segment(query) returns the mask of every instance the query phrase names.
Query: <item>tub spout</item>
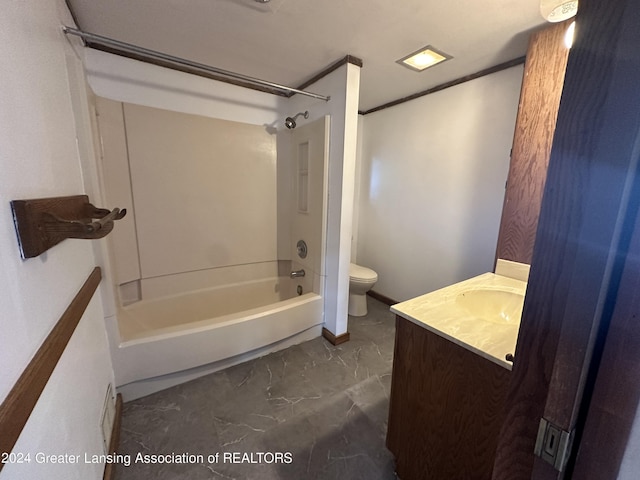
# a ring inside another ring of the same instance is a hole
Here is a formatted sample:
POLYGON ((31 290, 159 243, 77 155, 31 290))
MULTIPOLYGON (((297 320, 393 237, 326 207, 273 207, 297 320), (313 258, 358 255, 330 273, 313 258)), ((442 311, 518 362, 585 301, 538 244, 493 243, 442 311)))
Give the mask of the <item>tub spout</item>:
POLYGON ((305 276, 305 270, 303 269, 299 269, 301 270, 292 271, 290 274, 290 278, 294 278, 303 277, 305 276))

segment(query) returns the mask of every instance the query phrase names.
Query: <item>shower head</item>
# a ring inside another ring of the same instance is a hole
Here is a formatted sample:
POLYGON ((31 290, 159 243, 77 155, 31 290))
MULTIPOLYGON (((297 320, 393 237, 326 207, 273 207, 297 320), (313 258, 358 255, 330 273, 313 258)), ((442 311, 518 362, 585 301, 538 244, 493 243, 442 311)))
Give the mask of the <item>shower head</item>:
POLYGON ((309 111, 304 111, 306 112, 301 112, 292 117, 287 117, 285 120, 285 126, 289 129, 293 129, 296 127, 296 123, 295 119, 299 116, 301 116, 302 115, 306 120, 309 116, 309 111))

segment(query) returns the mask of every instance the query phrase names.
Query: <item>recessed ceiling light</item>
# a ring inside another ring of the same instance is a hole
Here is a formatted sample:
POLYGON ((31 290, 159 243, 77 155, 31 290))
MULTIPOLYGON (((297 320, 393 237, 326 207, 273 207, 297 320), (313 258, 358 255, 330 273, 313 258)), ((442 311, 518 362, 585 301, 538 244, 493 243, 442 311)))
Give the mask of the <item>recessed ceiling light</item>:
POLYGON ((422 71, 430 67, 447 60, 453 58, 453 57, 432 47, 429 45, 417 51, 416 51, 397 61, 400 64, 415 71, 422 71))

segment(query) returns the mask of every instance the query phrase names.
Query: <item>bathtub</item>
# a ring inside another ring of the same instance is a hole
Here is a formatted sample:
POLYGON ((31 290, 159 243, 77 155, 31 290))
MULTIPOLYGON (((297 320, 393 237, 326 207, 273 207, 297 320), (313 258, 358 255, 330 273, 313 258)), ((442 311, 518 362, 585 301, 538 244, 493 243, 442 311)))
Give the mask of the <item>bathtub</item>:
MULTIPOLYGON (((135 383, 157 384, 161 387, 143 390, 144 394, 167 387, 169 379, 171 385, 259 356, 320 335, 322 324, 322 297, 315 293, 298 294, 296 290, 300 282, 282 276, 264 279, 205 289, 141 301, 119 308, 115 316, 107 321, 117 387, 135 383)), ((129 394, 124 397, 135 398, 141 394, 129 394)))

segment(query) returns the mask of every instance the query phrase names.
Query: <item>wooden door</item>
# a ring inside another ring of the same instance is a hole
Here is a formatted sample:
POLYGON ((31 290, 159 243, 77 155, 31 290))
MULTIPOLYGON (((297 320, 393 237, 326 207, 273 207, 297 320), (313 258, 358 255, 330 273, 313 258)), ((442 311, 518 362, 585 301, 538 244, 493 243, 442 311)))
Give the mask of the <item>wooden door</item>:
POLYGON ((576 450, 575 464, 570 465, 573 479, 593 479, 638 478, 636 454, 640 437, 637 427, 637 417, 640 405, 640 210, 638 206, 640 191, 633 193, 634 204, 630 210, 636 210, 635 225, 625 229, 624 238, 630 237, 619 285, 612 307, 612 313, 606 337, 596 346, 595 353, 599 365, 593 383, 589 383, 587 393, 588 401, 584 403, 585 423, 580 433, 579 446, 576 450))
MULTIPOLYGON (((640 146, 640 0, 581 0, 576 29, 576 39, 569 57, 533 255, 531 271, 502 431, 494 468, 493 479, 562 479, 564 475, 533 454, 540 418, 544 417, 563 430, 577 430, 576 451, 580 451, 583 428, 588 419, 589 402, 597 390, 594 386, 602 350, 613 337, 606 338, 614 307, 626 280, 623 273, 638 203, 640 180, 636 172, 640 146)), ((566 469, 570 474, 580 468, 580 455, 573 454, 566 469)), ((606 478, 587 471, 580 479, 606 478)))

